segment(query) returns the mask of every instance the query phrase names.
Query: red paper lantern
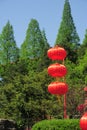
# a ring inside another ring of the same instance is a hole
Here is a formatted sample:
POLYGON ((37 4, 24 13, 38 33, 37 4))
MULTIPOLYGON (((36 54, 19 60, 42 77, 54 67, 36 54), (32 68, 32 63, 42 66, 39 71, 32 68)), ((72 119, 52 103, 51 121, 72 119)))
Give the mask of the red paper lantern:
POLYGON ((80 126, 81 130, 87 130, 87 112, 81 117, 80 122, 80 126))
POLYGON ((62 82, 51 82, 53 83, 49 84, 48 89, 49 93, 56 95, 65 95, 63 94, 67 93, 68 89, 68 85, 66 83, 62 82))
POLYGON ((64 60, 67 54, 64 48, 56 46, 54 47, 49 49, 47 52, 48 57, 53 60, 64 60))
POLYGON ((85 87, 84 90, 85 91, 87 92, 87 87, 85 87))
POLYGON ((52 76, 53 77, 62 77, 66 75, 67 71, 66 67, 65 66, 61 64, 56 63, 51 65, 48 67, 48 74, 52 76))

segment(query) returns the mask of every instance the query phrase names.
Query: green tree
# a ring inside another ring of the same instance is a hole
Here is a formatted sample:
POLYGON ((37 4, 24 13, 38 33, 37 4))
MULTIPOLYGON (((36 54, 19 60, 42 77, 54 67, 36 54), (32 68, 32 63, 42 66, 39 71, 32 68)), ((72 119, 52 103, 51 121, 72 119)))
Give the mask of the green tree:
MULTIPOLYGON (((5 72, 4 75, 2 78, 2 80, 0 86, 0 99, 2 99, 2 101, 0 103, 1 107, 0 108, 1 117, 5 118, 14 119, 17 123, 19 127, 29 125, 29 126, 33 124, 38 120, 44 119, 47 117, 45 116, 48 112, 47 108, 48 108, 49 110, 49 106, 47 107, 47 102, 50 103, 49 102, 45 100, 50 100, 49 95, 47 92, 47 83, 48 81, 49 83, 50 79, 49 77, 48 79, 47 70, 45 70, 41 73, 40 74, 35 72, 29 73, 29 76, 28 74, 23 72, 21 74, 22 67, 24 67, 24 65, 22 66, 20 71, 16 71, 18 70, 18 65, 20 69, 20 65, 18 63, 16 67, 13 63, 11 68, 11 66, 6 67, 10 74, 10 71, 12 71, 11 77, 9 74, 7 76, 5 72), (45 101, 43 101, 44 99, 45 101), (46 81, 47 79, 47 82, 46 81)), ((51 102, 52 104, 52 101, 51 102)))
POLYGON ((86 80, 85 82, 85 78, 87 74, 87 61, 86 63, 87 59, 87 50, 86 48, 85 53, 83 56, 84 57, 78 60, 78 64, 76 68, 77 69, 77 73, 78 71, 81 76, 81 78, 80 78, 86 86, 87 82, 86 80), (86 85, 85 83, 86 81, 86 85))
POLYGON ((70 60, 75 62, 77 59, 77 50, 79 46, 79 37, 76 31, 76 28, 74 24, 72 15, 71 14, 71 10, 70 5, 68 0, 65 0, 65 2, 64 6, 62 19, 59 30, 58 31, 57 37, 56 40, 55 45, 58 45, 63 47, 67 50, 68 56, 68 57, 70 60))
POLYGON ((22 45, 21 46, 20 54, 21 58, 26 59, 28 58, 33 59, 42 57, 46 51, 47 48, 48 50, 48 44, 43 37, 39 27, 39 22, 38 24, 37 20, 33 19, 32 18, 28 26, 28 28, 26 33, 26 37, 22 45))
POLYGON ((43 29, 41 33, 42 33, 42 35, 44 42, 44 50, 45 48, 47 52, 47 50, 50 46, 47 40, 45 30, 43 29))
POLYGON ((49 118, 52 117, 57 117, 57 114, 60 115, 61 111, 63 112, 61 107, 63 107, 59 105, 58 107, 58 104, 56 96, 53 96, 49 93, 48 92, 47 87, 49 83, 50 83, 52 79, 47 73, 47 68, 40 72, 37 72, 31 69, 27 71, 27 64, 28 62, 19 61, 12 64, 4 65, 0 65, 1 71, 1 75, 2 79, 0 82, 0 101, 1 99, 0 106, 0 112, 1 118, 5 118, 12 119, 16 121, 19 127, 29 126, 30 126, 36 122, 36 121, 49 118))
POLYGON ((83 90, 85 81, 84 80, 84 76, 82 71, 81 66, 77 65, 70 61, 66 59, 65 63, 68 70, 68 72, 66 76, 66 82, 68 85, 67 101, 67 111, 68 115, 72 118, 76 116, 74 115, 79 115, 79 112, 77 111, 77 107, 79 104, 83 104, 84 100, 84 96, 83 95, 84 91, 83 90))
POLYGON ((49 47, 49 43, 47 41, 45 31, 42 31, 42 33, 39 27, 39 22, 38 24, 37 20, 33 19, 32 18, 28 26, 28 28, 26 33, 26 37, 22 45, 21 44, 20 55, 20 59, 30 60, 28 61, 30 61, 29 65, 29 69, 33 69, 34 67, 34 71, 41 71, 45 66, 46 68, 48 63, 49 65, 49 61, 50 61, 47 56, 47 51, 49 47))
POLYGON ((12 24, 11 26, 9 20, 7 23, 3 28, 2 32, 0 36, 0 62, 1 64, 5 64, 10 62, 14 62, 17 61, 17 60, 19 56, 19 50, 14 39, 14 34, 12 24))
POLYGON ((79 59, 84 57, 85 54, 87 50, 87 30, 86 28, 85 36, 81 45, 80 46, 78 53, 79 59))
POLYGON ((20 74, 25 75, 29 74, 28 73, 28 62, 27 62, 23 60, 19 61, 18 61, 14 63, 9 63, 5 65, 2 65, 1 63, 0 68, 0 74, 1 80, 3 84, 6 84, 10 82, 14 83, 14 80, 16 76, 20 74))

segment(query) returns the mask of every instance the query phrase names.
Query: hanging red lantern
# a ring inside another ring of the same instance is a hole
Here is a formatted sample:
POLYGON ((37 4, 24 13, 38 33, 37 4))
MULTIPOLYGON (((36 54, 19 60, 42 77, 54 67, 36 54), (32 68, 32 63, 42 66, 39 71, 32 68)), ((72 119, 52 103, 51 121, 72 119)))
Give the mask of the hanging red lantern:
POLYGON ((80 126, 81 130, 87 130, 87 112, 81 117, 80 122, 80 126))
POLYGON ((86 88, 85 86, 84 91, 87 92, 87 87, 86 88))
POLYGON ((51 82, 53 83, 49 84, 48 89, 49 93, 56 95, 65 95, 63 94, 67 93, 68 89, 68 85, 66 83, 62 82, 51 82))
POLYGON ((53 77, 62 77, 66 75, 67 71, 66 67, 65 66, 61 64, 56 63, 51 65, 48 67, 48 74, 52 76, 53 77))
POLYGON ((64 48, 56 46, 54 47, 49 49, 47 52, 48 57, 53 60, 64 60, 67 54, 64 48))
MULTIPOLYGON (((86 98, 87 96, 87 87, 84 87, 84 90, 85 94, 84 92, 86 98)), ((86 103, 87 105, 87 100, 86 103)))

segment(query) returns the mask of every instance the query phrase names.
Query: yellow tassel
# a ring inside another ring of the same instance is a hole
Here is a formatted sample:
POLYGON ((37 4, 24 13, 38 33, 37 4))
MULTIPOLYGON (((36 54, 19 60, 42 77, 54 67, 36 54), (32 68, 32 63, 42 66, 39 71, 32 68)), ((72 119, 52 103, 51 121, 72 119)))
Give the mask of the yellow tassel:
POLYGON ((57 95, 58 102, 61 106, 61 96, 59 95, 57 95))

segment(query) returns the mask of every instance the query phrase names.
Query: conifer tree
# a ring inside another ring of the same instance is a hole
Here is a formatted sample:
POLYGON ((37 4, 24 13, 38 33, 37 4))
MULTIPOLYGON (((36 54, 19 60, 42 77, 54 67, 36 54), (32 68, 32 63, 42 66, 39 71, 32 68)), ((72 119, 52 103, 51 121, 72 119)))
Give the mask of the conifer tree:
POLYGON ((68 0, 65 0, 65 2, 64 6, 62 19, 59 30, 57 36, 55 44, 63 47, 67 50, 68 54, 68 58, 73 61, 76 61, 77 55, 77 50, 79 46, 79 40, 80 40, 76 30, 76 28, 74 24, 72 15, 71 14, 71 8, 68 0))
POLYGON ((47 51, 50 47, 50 46, 47 40, 45 30, 42 30, 42 35, 44 42, 44 54, 42 58, 41 59, 41 65, 45 65, 45 67, 49 67, 48 66, 50 63, 51 62, 47 55, 47 51))
POLYGON ((42 33, 42 35, 44 42, 46 50, 50 47, 46 37, 46 34, 44 28, 41 33, 42 33))
POLYGON ((45 66, 46 68, 49 60, 47 56, 47 51, 49 47, 49 45, 46 38, 45 31, 43 33, 40 29, 39 24, 36 19, 31 19, 30 24, 29 22, 28 28, 27 30, 25 39, 22 45, 21 44, 20 53, 20 59, 22 59, 27 60, 28 58, 29 64, 29 70, 31 67, 31 71, 33 69, 35 71, 41 71, 45 66))
POLYGON ((0 36, 0 63, 3 64, 7 64, 8 63, 17 61, 19 54, 19 50, 14 39, 14 34, 12 24, 11 26, 9 20, 7 23, 3 28, 2 32, 0 36))
POLYGON ((22 45, 21 46, 20 54, 21 58, 27 59, 25 58, 34 59, 39 58, 43 56, 46 50, 47 48, 48 50, 48 45, 46 44, 49 44, 45 42, 43 38, 42 34, 39 27, 39 22, 38 24, 37 20, 33 19, 32 18, 28 26, 28 28, 26 33, 26 37, 22 45))

